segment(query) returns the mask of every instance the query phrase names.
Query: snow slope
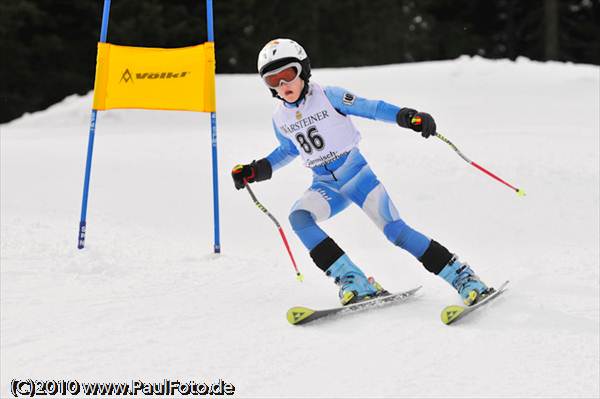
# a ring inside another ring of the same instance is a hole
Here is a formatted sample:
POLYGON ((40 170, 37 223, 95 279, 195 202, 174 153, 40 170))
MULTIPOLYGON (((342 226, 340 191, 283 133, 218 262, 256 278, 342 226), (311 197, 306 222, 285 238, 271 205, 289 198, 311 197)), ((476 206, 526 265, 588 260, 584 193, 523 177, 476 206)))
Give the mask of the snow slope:
POLYGON ((276 144, 269 117, 275 102, 255 75, 221 75, 217 76, 222 254, 212 255, 212 196, 209 119, 205 114, 127 110, 99 114, 92 173, 86 250, 75 249, 92 96, 73 96, 52 107, 1 126, 1 398, 10 397, 10 380, 27 378, 117 382, 138 379, 154 383, 166 378, 212 382, 221 378, 235 385, 238 397, 600 397, 599 146, 600 72, 599 66, 462 58, 458 60, 377 67, 315 70, 314 81, 349 88, 357 94, 427 111, 435 115, 440 130, 468 156, 527 192, 523 199, 461 160, 447 145, 390 124, 354 119, 363 136, 360 148, 394 200, 404 219, 469 262, 483 279, 494 286, 510 278, 510 290, 486 309, 452 327, 444 326, 438 318, 441 308, 460 299, 441 279, 426 272, 410 255, 393 246, 355 205, 321 225, 365 271, 394 291, 424 285, 419 296, 408 303, 304 327, 289 326, 284 315, 291 305, 337 306, 337 288, 314 266, 286 219, 290 208, 310 183, 310 174, 298 160, 277 173, 271 181, 254 185, 256 195, 283 224, 306 281, 298 283, 273 223, 254 206, 246 192, 234 190, 229 174, 232 165, 266 156, 276 144))

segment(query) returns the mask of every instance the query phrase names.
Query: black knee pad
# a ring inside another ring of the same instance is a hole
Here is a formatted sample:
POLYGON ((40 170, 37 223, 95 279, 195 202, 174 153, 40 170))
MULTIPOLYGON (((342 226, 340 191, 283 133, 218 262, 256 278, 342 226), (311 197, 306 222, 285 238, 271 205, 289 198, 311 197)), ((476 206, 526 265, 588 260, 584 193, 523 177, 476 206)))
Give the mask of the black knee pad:
POLYGON ((310 255, 313 260, 318 267, 325 272, 332 264, 344 254, 344 251, 330 238, 328 237, 322 241, 315 247, 310 251, 310 255))
POLYGON ((424 266, 428 271, 434 274, 439 274, 444 267, 450 262, 454 255, 447 250, 444 246, 433 240, 431 240, 430 244, 423 255, 418 259, 424 266))

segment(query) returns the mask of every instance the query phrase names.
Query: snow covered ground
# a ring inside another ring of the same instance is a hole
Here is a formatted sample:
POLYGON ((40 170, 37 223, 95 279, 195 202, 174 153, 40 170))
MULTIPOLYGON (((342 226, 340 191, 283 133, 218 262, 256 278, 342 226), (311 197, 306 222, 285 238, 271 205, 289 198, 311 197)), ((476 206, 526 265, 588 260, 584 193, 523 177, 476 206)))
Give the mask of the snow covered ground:
POLYGON ((375 67, 315 70, 313 77, 318 83, 345 87, 363 96, 431 112, 438 122, 438 130, 452 140, 466 155, 527 192, 523 199, 461 160, 447 145, 390 124, 354 119, 363 136, 361 148, 406 221, 469 261, 483 279, 493 285, 511 279, 510 290, 490 306, 449 328, 438 320, 441 308, 460 300, 450 287, 424 270, 410 255, 393 246, 355 205, 321 225, 363 269, 393 291, 424 285, 419 297, 406 303, 304 327, 289 326, 284 313, 292 305, 337 306, 337 288, 314 266, 286 221, 290 207, 310 183, 310 174, 298 160, 276 174, 272 180, 254 185, 256 195, 282 223, 306 281, 298 283, 273 223, 254 206, 246 192, 234 190, 229 174, 233 165, 266 156, 276 144, 269 119, 275 102, 255 75, 221 75, 217 77, 222 255, 212 255, 212 197, 209 118, 204 114, 126 110, 103 112, 98 118, 89 207, 87 245, 81 252, 76 247, 91 96, 73 96, 52 107, 1 126, 1 398, 9 397, 11 379, 69 379, 116 382, 140 379, 156 383, 164 378, 212 382, 220 378, 235 385, 238 397, 600 397, 599 150, 600 68, 596 66, 462 57, 458 60, 375 67))

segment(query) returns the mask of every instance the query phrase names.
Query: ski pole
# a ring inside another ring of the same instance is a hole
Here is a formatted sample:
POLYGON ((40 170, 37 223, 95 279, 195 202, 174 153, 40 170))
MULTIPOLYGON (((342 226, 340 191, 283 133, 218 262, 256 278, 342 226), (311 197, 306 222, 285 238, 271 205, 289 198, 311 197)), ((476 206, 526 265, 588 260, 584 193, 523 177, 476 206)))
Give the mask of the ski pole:
POLYGON ((485 173, 491 177, 507 186, 515 191, 518 196, 526 196, 525 192, 521 189, 517 188, 512 185, 491 172, 481 166, 467 157, 448 139, 441 134, 437 132, 433 135, 447 144, 465 161, 481 171, 485 173))
POLYGON ((284 243, 296 273, 296 278, 299 282, 303 281, 304 277, 298 269, 286 237, 279 223, 275 217, 259 202, 253 192, 250 188, 248 183, 245 180, 245 187, 252 199, 256 206, 270 218, 275 224, 277 228, 284 243))

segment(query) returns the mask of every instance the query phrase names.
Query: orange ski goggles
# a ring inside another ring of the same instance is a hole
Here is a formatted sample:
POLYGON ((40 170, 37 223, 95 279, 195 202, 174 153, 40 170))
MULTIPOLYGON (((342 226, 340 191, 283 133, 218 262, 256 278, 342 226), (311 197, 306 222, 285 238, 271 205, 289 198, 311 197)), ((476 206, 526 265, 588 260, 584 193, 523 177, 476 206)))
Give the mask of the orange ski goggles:
POLYGON ((269 72, 265 73, 262 77, 263 80, 268 87, 272 89, 276 89, 280 86, 281 82, 287 83, 291 83, 300 76, 302 69, 301 63, 296 62, 288 64, 269 72))

